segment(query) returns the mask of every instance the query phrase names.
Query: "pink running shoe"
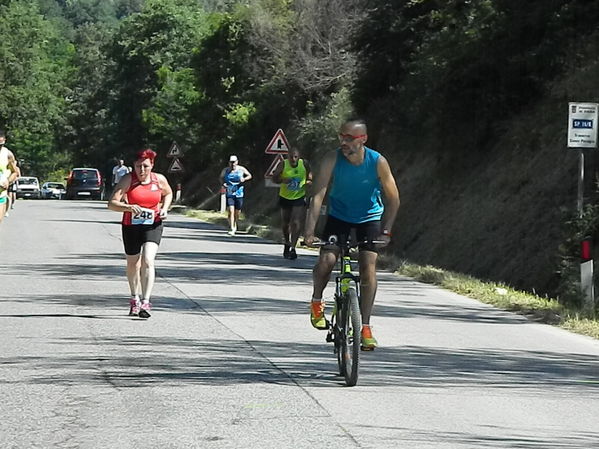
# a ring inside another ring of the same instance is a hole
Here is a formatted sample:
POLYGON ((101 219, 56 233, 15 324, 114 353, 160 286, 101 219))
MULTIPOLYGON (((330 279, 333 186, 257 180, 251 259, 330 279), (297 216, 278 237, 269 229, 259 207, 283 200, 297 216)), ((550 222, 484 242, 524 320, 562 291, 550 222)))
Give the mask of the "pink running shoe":
POLYGON ((142 318, 148 318, 151 316, 149 312, 150 312, 152 305, 151 307, 151 303, 147 302, 148 303, 142 303, 139 312, 139 317, 142 318))
POLYGON ((140 301, 135 299, 136 298, 131 298, 130 301, 130 307, 129 316, 138 316, 140 311, 140 301))

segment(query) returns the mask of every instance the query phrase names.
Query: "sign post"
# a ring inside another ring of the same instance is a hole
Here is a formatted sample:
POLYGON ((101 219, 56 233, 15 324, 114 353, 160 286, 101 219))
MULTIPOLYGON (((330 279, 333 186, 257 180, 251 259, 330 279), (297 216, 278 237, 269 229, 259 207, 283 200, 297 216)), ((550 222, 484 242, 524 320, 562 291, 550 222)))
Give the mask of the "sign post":
MULTIPOLYGON (((568 130, 568 148, 573 148, 578 149, 579 155, 578 186, 577 205, 578 217, 582 219, 583 213, 585 168, 584 153, 584 148, 597 148, 597 127, 599 107, 599 103, 582 103, 570 102, 569 107, 568 130)), ((580 266, 581 278, 581 290, 585 298, 584 307, 590 311, 594 310, 595 300, 593 277, 593 260, 590 253, 590 240, 586 238, 581 243, 581 262, 580 266)))
POLYGON ((183 157, 183 153, 182 151, 175 141, 173 141, 169 150, 166 157, 173 159, 167 171, 176 175, 176 181, 175 203, 180 203, 182 194, 181 189, 181 184, 179 175, 184 172, 184 168, 182 163, 179 159, 183 157))
POLYGON ((272 162, 264 175, 266 187, 278 187, 280 185, 272 181, 272 177, 277 167, 284 159, 284 154, 287 154, 290 147, 286 137, 282 129, 279 128, 276 132, 267 146, 265 152, 267 154, 272 154, 276 155, 275 159, 272 162))

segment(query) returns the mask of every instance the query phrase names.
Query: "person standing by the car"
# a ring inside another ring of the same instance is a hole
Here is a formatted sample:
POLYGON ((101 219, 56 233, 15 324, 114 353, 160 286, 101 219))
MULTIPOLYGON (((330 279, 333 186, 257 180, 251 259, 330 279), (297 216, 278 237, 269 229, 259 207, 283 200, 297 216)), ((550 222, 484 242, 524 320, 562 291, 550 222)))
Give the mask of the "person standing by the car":
POLYGON ((152 171, 156 153, 150 149, 145 149, 138 152, 134 165, 133 172, 125 175, 115 187, 108 204, 109 209, 123 213, 122 228, 122 234, 127 262, 127 277, 131 293, 129 315, 144 318, 150 318, 151 305, 150 301, 155 278, 154 262, 161 239, 163 228, 163 222, 166 218, 172 201, 172 190, 166 178, 162 175, 152 171))
POLYGON ((119 159, 117 165, 113 167, 112 174, 112 187, 114 191, 114 188, 123 177, 131 171, 128 167, 124 165, 124 161, 123 159, 119 159))
POLYGON ((0 221, 1 223, 7 211, 8 201, 8 189, 11 183, 17 179, 19 171, 17 167, 15 158, 12 152, 6 147, 4 145, 6 141, 6 135, 4 130, 0 130, 0 221))
POLYGON ((238 159, 236 155, 231 155, 229 159, 229 166, 223 169, 220 176, 220 180, 225 190, 227 210, 228 210, 228 219, 230 226, 229 235, 235 235, 237 228, 240 213, 243 207, 244 191, 243 183, 253 178, 245 167, 238 165, 238 159))

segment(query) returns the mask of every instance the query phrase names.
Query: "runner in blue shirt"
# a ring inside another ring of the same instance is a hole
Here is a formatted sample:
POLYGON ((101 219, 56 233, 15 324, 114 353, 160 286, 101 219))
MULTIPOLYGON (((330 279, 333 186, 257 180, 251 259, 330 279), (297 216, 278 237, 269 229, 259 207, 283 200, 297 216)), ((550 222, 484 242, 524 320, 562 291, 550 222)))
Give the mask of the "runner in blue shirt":
POLYGON ((244 182, 252 179, 252 175, 245 167, 238 165, 238 159, 236 155, 231 155, 229 159, 229 166, 224 168, 220 175, 220 180, 225 190, 227 208, 228 212, 228 219, 230 226, 229 235, 233 236, 236 232, 240 213, 243 207, 244 189, 244 182))

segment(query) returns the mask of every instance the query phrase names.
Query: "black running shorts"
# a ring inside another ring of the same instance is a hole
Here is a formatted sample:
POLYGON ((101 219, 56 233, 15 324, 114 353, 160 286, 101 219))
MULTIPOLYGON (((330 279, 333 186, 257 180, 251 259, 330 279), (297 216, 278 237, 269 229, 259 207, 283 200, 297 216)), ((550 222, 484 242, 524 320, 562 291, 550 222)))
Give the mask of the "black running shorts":
MULTIPOLYGON (((319 237, 323 240, 327 241, 331 235, 336 235, 339 242, 343 242, 347 241, 348 236, 352 236, 352 241, 360 242, 377 240, 380 236, 381 232, 381 221, 377 220, 360 223, 351 223, 343 221, 329 215, 322 233, 319 237)), ((376 246, 370 242, 359 246, 359 250, 364 250, 378 252, 376 246)))
POLYGON ((279 206, 283 209, 291 209, 295 207, 306 207, 306 202, 304 197, 298 199, 294 199, 292 200, 281 197, 279 197, 279 206))
POLYGON ((122 225, 122 236, 126 255, 136 255, 140 253, 143 244, 147 242, 153 242, 157 244, 160 244, 163 231, 163 225, 162 220, 149 225, 122 225))

